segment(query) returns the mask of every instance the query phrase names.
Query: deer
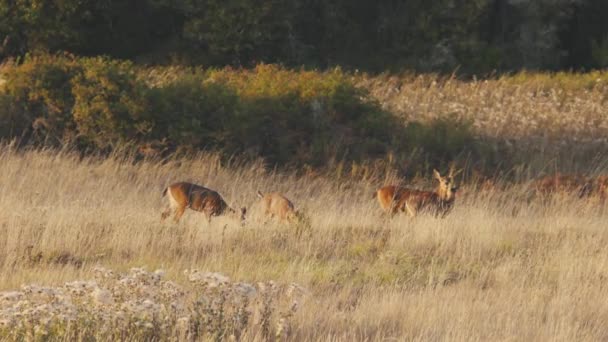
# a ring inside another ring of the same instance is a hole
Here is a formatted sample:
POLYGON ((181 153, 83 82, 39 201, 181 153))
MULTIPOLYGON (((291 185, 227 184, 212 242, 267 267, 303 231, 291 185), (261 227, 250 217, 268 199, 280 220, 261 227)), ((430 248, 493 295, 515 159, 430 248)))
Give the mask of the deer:
POLYGON ((161 140, 156 140, 139 145, 137 148, 135 156, 139 159, 166 159, 171 153, 175 152, 175 147, 170 144, 166 139, 161 140))
POLYGON ((376 194, 379 203, 382 209, 391 217, 400 212, 405 212, 412 218, 416 216, 419 212, 426 211, 431 213, 437 217, 445 217, 452 209, 455 199, 455 195, 458 189, 454 182, 454 177, 463 170, 456 172, 452 166, 447 177, 443 177, 437 170, 433 170, 434 177, 438 182, 437 188, 433 191, 425 191, 412 189, 391 185, 380 188, 376 194))
POLYGON ((295 209, 293 204, 290 200, 280 193, 274 192, 264 194, 260 191, 257 191, 257 195, 260 199, 260 200, 264 214, 268 217, 273 218, 277 217, 280 220, 284 222, 293 222, 298 219, 300 215, 298 211, 295 209))
POLYGON ((598 176, 595 181, 596 185, 596 191, 598 194, 601 201, 601 203, 605 203, 607 198, 608 198, 608 175, 601 175, 603 176, 598 176))
MULTIPOLYGON (((210 224, 212 217, 228 214, 237 215, 236 210, 232 209, 224 200, 219 193, 215 191, 202 186, 186 182, 179 182, 166 187, 162 194, 163 197, 168 197, 170 207, 161 214, 161 221, 163 221, 174 211, 174 221, 178 222, 183 215, 186 209, 189 209, 203 213, 207 219, 208 224, 210 224)), ((245 219, 246 207, 240 208, 240 219, 242 223, 245 219)))
POLYGON ((573 175, 556 173, 556 174, 547 176, 540 178, 533 182, 533 186, 536 192, 546 197, 556 193, 566 193, 575 194, 580 198, 589 197, 592 195, 594 188, 594 181, 586 178, 586 177, 578 175, 573 175))

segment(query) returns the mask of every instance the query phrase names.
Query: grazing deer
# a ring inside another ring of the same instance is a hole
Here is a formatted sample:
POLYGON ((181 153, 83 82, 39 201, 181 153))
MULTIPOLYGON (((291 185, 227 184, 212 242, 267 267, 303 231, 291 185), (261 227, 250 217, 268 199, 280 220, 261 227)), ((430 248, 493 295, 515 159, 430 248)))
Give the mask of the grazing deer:
POLYGON ((392 216, 399 212, 407 212, 410 217, 415 217, 419 211, 428 211, 437 216, 444 217, 450 211, 453 206, 456 192, 458 188, 454 184, 454 178, 460 171, 455 173, 453 168, 451 168, 447 177, 442 177, 437 170, 433 171, 434 177, 439 183, 435 191, 423 191, 394 186, 387 186, 380 188, 377 192, 377 197, 381 207, 388 214, 392 216))
POLYGON ((556 174, 537 179, 533 184, 534 189, 540 194, 546 197, 553 194, 560 193, 564 193, 577 194, 578 198, 588 197, 592 195, 594 188, 593 180, 590 180, 585 177, 578 175, 568 175, 557 173, 556 174))
MULTIPOLYGON (((187 208, 201 212, 206 216, 208 223, 210 223, 213 216, 219 216, 227 213, 236 214, 236 211, 228 206, 221 196, 215 191, 198 185, 185 182, 181 182, 170 185, 163 192, 163 197, 167 196, 169 200, 169 208, 161 214, 161 221, 165 220, 174 210, 174 221, 178 222, 187 208)), ((241 208, 240 217, 241 221, 245 220, 246 208, 241 208)))
POLYGON ((263 194, 260 190, 256 193, 261 200, 262 207, 265 215, 271 218, 278 217, 282 221, 287 221, 292 222, 298 219, 299 216, 299 212, 295 210, 292 202, 280 193, 276 192, 263 194))

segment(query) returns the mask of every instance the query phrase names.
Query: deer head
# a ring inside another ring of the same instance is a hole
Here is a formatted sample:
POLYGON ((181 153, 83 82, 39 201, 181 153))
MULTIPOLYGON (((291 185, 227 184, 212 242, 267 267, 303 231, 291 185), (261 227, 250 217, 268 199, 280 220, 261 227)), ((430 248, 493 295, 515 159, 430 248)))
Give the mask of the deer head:
POLYGON ((463 170, 456 171, 452 165, 447 176, 443 177, 437 170, 433 170, 434 177, 438 182, 438 186, 436 192, 439 197, 443 200, 448 201, 453 200, 458 188, 455 184, 454 177, 459 174, 463 170))

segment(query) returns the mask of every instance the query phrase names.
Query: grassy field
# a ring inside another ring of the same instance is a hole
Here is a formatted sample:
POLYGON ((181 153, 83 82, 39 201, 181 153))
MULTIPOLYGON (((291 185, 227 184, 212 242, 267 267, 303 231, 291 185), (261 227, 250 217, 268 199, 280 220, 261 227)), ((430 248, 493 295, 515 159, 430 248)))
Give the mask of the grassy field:
POLYGON ((386 109, 406 122, 429 122, 438 118, 454 118, 470 123, 472 132, 485 148, 488 156, 493 152, 502 160, 501 165, 525 165, 535 173, 560 171, 575 172, 588 172, 608 167, 604 153, 608 147, 608 123, 605 114, 608 110, 608 75, 604 70, 587 73, 522 73, 481 80, 460 80, 456 78, 431 75, 354 75, 355 82, 370 93, 386 109))
POLYGON ((121 339, 125 340, 182 339, 201 340, 235 338, 250 340, 480 340, 604 340, 608 338, 608 285, 608 234, 604 210, 594 199, 583 201, 563 195, 550 203, 528 202, 525 184, 509 186, 506 190, 478 194, 470 188, 457 198, 454 210, 445 220, 426 216, 385 221, 372 194, 379 186, 399 179, 378 177, 361 182, 269 172, 260 164, 221 164, 217 156, 207 155, 165 163, 139 162, 118 158, 82 158, 68 152, 38 151, 16 151, 4 145, 0 150, 0 288, 0 334, 3 339, 43 339, 54 336, 66 339, 121 339), (244 227, 230 218, 217 218, 209 227, 202 215, 189 211, 180 224, 159 221, 164 202, 161 193, 165 186, 180 179, 216 188, 233 207, 248 206, 250 214, 244 227), (263 223, 256 211, 256 191, 281 190, 310 217, 310 227, 263 223))

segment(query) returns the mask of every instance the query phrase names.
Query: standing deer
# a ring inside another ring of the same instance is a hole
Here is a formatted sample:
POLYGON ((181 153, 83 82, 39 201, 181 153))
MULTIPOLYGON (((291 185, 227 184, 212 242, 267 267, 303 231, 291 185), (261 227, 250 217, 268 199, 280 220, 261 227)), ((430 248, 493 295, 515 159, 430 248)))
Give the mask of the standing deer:
POLYGON ((271 218, 278 217, 282 221, 287 221, 292 222, 298 219, 299 213, 295 209, 293 203, 283 195, 277 192, 275 192, 264 194, 260 191, 256 193, 261 200, 262 208, 265 215, 271 218))
MULTIPOLYGON (((161 217, 161 221, 165 220, 173 210, 174 214, 174 221, 178 222, 187 208, 201 212, 205 215, 209 224, 213 216, 219 216, 227 213, 236 214, 235 210, 228 206, 221 196, 215 191, 195 184, 184 182, 179 182, 171 185, 163 191, 163 197, 167 196, 169 200, 169 208, 162 213, 161 217)), ((245 221, 246 207, 241 208, 240 217, 241 221, 245 221)))
POLYGON ((384 211, 392 217, 399 212, 406 212, 411 217, 415 217, 419 211, 427 211, 436 216, 445 217, 453 207, 456 192, 459 188, 454 185, 454 177, 460 172, 454 172, 454 168, 450 168, 448 176, 443 178, 437 170, 433 170, 434 178, 439 182, 435 191, 424 191, 395 186, 387 186, 380 188, 377 192, 377 197, 381 207, 384 211))

